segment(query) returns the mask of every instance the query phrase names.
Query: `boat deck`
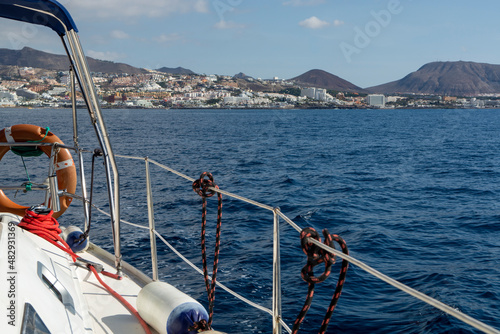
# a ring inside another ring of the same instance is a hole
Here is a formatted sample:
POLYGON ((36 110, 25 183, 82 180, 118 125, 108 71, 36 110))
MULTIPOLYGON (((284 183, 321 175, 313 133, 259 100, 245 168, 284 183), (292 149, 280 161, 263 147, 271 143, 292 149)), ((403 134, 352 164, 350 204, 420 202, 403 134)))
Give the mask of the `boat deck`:
MULTIPOLYGON (((144 333, 144 330, 135 316, 103 287, 98 281, 93 273, 84 268, 74 266, 75 272, 78 278, 82 293, 88 306, 89 314, 93 322, 94 333, 144 333)), ((121 280, 117 280, 103 275, 100 276, 104 282, 128 301, 135 309, 138 294, 143 285, 140 285, 129 276, 125 274, 121 280)), ((112 272, 114 268, 105 262, 106 258, 95 256, 104 252, 93 245, 90 250, 80 255, 85 259, 93 262, 103 264, 106 270, 112 272)), ((152 333, 157 333, 154 329, 150 328, 152 333)))
MULTIPOLYGON (((12 333, 19 333, 23 324, 26 304, 30 304, 33 308, 45 327, 51 331, 58 329, 65 333, 145 333, 137 319, 115 298, 100 284, 92 272, 87 269, 75 265, 68 254, 43 239, 12 224, 2 223, 0 227, 0 247, 4 250, 8 250, 10 243, 14 262, 7 262, 8 257, 2 257, 1 264, 12 279, 12 302, 8 299, 4 305, 12 304, 16 307, 15 318, 16 326, 11 326, 12 333), (67 317, 60 317, 63 313, 67 317)), ((123 279, 118 280, 101 275, 102 280, 135 307, 138 294, 143 285, 147 284, 147 276, 137 271, 136 275, 142 275, 143 284, 138 284, 138 278, 124 275, 123 279)), ((105 254, 112 256, 92 244, 86 252, 79 254, 82 258, 97 263, 103 264, 108 271, 112 272, 113 268, 107 261, 105 254)), ((5 286, 4 291, 9 291, 10 286, 5 286)), ((157 333, 153 328, 151 333, 157 333)))
MULTIPOLYGON (((125 306, 105 289, 90 270, 74 263, 70 255, 37 235, 17 227, 20 217, 3 215, 0 219, 0 252, 7 255, 0 258, 0 266, 7 275, 7 280, 0 280, 1 291, 12 291, 12 294, 2 294, 0 298, 4 305, 13 305, 13 322, 4 333, 20 333, 23 327, 29 327, 36 333, 96 333, 100 334, 119 333, 141 333, 145 332, 138 320, 125 306)), ((128 301, 137 310, 137 298, 140 290, 152 280, 142 272, 123 261, 123 278, 119 280, 100 274, 100 278, 109 286, 128 301)), ((106 271, 114 273, 113 255, 91 243, 87 250, 77 254, 85 260, 102 265, 106 271)), ((150 327, 151 334, 159 334, 154 328, 150 327)), ((216 331, 209 331, 205 333, 221 333, 216 331)))

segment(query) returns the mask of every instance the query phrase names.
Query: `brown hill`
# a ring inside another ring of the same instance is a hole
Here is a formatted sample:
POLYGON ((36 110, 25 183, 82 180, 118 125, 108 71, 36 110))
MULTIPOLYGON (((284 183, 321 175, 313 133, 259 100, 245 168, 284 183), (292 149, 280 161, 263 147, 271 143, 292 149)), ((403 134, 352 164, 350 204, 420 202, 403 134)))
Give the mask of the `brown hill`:
POLYGON ((322 70, 315 69, 307 72, 290 80, 295 82, 300 85, 305 86, 310 86, 332 90, 346 92, 361 92, 365 91, 361 88, 337 76, 322 70))
POLYGON ((500 65, 496 65, 481 63, 459 61, 457 62, 438 62, 428 63, 415 72, 411 73, 400 80, 377 86, 366 88, 369 92, 386 94, 399 93, 409 93, 435 95, 466 96, 476 96, 482 94, 487 94, 500 93, 500 65))
POLYGON ((181 67, 173 68, 163 67, 156 70, 157 71, 170 74, 187 75, 192 75, 196 74, 196 73, 188 69, 181 67))
MULTIPOLYGON (((57 55, 44 52, 27 47, 20 50, 0 49, 0 65, 26 67, 41 68, 49 70, 64 71, 69 70, 69 62, 66 55, 57 55)), ((87 56, 89 67, 92 72, 115 73, 124 73, 135 74, 146 73, 146 70, 137 68, 126 64, 99 60, 87 56)))

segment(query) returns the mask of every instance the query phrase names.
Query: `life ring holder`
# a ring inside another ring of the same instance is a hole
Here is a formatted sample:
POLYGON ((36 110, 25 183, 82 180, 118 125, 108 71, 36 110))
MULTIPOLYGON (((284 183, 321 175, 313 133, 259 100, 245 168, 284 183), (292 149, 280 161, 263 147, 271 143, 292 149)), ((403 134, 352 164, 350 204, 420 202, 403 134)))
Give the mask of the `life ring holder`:
MULTIPOLYGON (((0 131, 0 143, 28 142, 55 143, 64 144, 59 138, 47 129, 35 125, 25 124, 20 124, 5 128, 0 131)), ((74 194, 76 189, 77 179, 76 168, 73 159, 69 150, 65 148, 59 148, 56 156, 55 167, 58 183, 58 188, 74 194)), ((23 206, 16 203, 9 199, 1 189, 0 192, 0 212, 8 212, 20 216, 24 216, 26 211, 29 207, 23 206)), ((72 202, 72 198, 68 196, 60 196, 60 211, 54 212, 53 217, 57 218, 62 215, 72 202)), ((44 152, 50 158, 52 150, 52 146, 39 146, 38 149, 44 152)), ((0 146, 0 161, 11 148, 8 146, 0 146)))

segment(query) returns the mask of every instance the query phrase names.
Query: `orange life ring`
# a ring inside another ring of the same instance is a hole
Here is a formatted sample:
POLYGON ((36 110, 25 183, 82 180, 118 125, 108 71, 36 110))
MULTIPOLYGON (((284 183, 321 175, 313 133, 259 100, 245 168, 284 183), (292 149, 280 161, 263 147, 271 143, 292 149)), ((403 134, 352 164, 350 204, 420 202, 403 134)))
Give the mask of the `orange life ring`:
MULTIPOLYGON (((0 131, 0 142, 22 142, 33 141, 47 143, 56 143, 64 144, 58 137, 51 132, 36 125, 22 124, 7 127, 0 131)), ((68 149, 64 148, 59 148, 56 159, 56 172, 59 190, 65 190, 69 193, 75 194, 77 181, 76 168, 72 156, 68 149)), ((8 212, 20 216, 24 216, 27 208, 12 201, 0 189, 0 212, 8 212)), ((71 203, 72 198, 67 196, 60 196, 60 211, 53 214, 54 219, 60 217, 71 203)), ((0 146, 0 161, 11 148, 7 146, 0 146)), ((52 148, 51 146, 41 146, 38 148, 50 157, 52 148)))

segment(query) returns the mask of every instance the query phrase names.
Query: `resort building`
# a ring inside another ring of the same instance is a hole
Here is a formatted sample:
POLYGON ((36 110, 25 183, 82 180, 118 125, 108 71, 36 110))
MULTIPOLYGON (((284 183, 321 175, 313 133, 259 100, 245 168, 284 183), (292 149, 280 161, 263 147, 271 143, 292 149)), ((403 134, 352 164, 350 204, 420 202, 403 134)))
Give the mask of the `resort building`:
POLYGON ((327 89, 317 88, 312 87, 314 88, 305 88, 301 89, 301 95, 302 97, 306 97, 314 100, 323 101, 328 101, 330 96, 327 93, 327 89))
POLYGON ((366 97, 366 102, 369 106, 373 107, 384 108, 386 103, 386 98, 384 95, 380 94, 371 94, 366 97))

